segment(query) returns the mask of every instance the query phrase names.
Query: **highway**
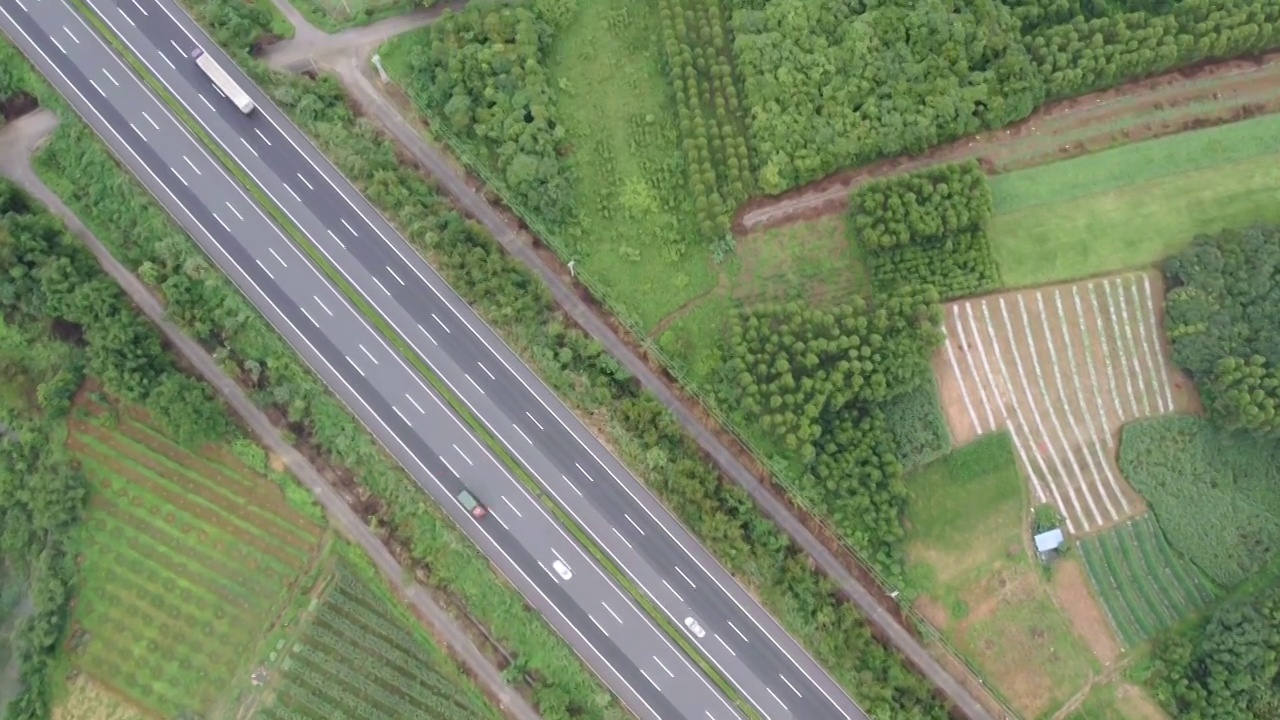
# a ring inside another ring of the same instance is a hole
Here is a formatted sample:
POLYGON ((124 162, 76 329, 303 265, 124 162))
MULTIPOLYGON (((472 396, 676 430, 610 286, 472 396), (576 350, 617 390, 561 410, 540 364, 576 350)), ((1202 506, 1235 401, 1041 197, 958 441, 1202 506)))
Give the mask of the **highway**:
MULTIPOLYGON (((700 671, 462 424, 439 396, 360 315, 70 6, 63 0, 0 0, 5 30, 303 357, 638 717, 741 718, 700 671), (465 486, 490 507, 491 515, 476 521, 452 497, 465 486), (573 569, 568 579, 550 569, 556 559, 573 569)), ((566 408, 179 8, 163 0, 90 0, 96 12, 343 275, 575 520, 678 628, 693 617, 705 631, 687 636, 768 720, 866 717, 819 665, 790 637, 566 408), (197 46, 209 53, 247 90, 259 109, 246 118, 217 91, 189 57, 197 46)))

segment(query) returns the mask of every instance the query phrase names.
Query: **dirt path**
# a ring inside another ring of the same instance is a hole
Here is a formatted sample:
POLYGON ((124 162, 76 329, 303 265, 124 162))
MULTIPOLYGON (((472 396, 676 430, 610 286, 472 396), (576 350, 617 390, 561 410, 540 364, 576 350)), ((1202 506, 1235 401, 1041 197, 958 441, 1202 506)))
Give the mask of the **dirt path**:
POLYGON ((65 223, 74 236, 78 237, 142 312, 161 331, 172 348, 212 386, 270 452, 283 460, 289 471, 303 483, 324 508, 331 523, 368 555, 398 595, 411 605, 431 633, 469 672, 511 719, 540 720, 533 707, 507 684, 501 671, 484 654, 458 622, 406 570, 314 465, 286 441, 265 413, 252 402, 241 387, 221 370, 217 362, 197 343, 167 319, 163 305, 135 275, 119 262, 52 190, 43 184, 31 167, 30 158, 57 126, 57 117, 44 109, 15 120, 0 131, 0 173, 14 181, 65 223))
POLYGON ((843 211, 851 188, 878 177, 906 172, 936 164, 977 158, 989 172, 1004 172, 1097 151, 1120 144, 1238 120, 1280 110, 1280 52, 1264 56, 1197 66, 1080 97, 1047 105, 1022 122, 936 147, 919 156, 892 158, 840 172, 778 196, 753 199, 740 208, 734 224, 735 232, 741 234, 843 211))

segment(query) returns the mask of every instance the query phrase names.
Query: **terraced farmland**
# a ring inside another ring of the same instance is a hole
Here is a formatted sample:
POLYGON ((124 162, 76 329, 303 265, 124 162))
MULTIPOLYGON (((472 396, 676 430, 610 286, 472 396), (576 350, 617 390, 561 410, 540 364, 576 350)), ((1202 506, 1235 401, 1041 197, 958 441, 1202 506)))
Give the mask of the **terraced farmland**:
POLYGON ((398 614, 340 563, 325 593, 299 637, 289 646, 274 673, 278 675, 261 705, 256 720, 327 720, 331 718, 363 718, 367 720, 476 720, 497 717, 471 685, 455 673, 447 657, 416 635, 398 614))
POLYGON ((1163 536, 1152 514, 1147 514, 1094 536, 1082 539, 1079 545, 1090 578, 1116 632, 1126 646, 1131 647, 1147 639, 1213 600, 1215 591, 1195 566, 1176 555, 1163 536))
POLYGON ((81 584, 74 613, 73 665, 147 709, 165 716, 207 709, 241 671, 301 576, 323 548, 323 530, 288 507, 276 486, 229 458, 187 452, 147 425, 140 414, 110 411, 82 399, 80 416, 72 421, 69 446, 80 460, 93 489, 85 529, 81 584))
POLYGON ((1142 500, 1123 478, 1115 462, 1119 427, 1130 420, 1174 411, 1174 380, 1166 359, 1155 308, 1159 280, 1150 273, 1131 273, 1120 276, 989 296, 948 304, 944 329, 948 339, 934 363, 949 425, 957 444, 1009 427, 1024 474, 1030 480, 1034 502, 1055 504, 1064 517, 1068 532, 1081 533, 1106 527, 1143 512, 1142 500))

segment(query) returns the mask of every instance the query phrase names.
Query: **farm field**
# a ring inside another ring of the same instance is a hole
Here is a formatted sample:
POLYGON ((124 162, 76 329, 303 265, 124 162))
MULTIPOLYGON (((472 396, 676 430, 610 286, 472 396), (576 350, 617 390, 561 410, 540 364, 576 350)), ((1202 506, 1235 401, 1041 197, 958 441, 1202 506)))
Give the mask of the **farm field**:
POLYGON ((66 696, 61 703, 54 708, 51 720, 152 720, 156 715, 147 713, 122 698, 86 675, 82 674, 69 682, 66 696))
POLYGON ((1069 533, 1084 533, 1110 526, 1143 511, 1143 502, 1118 471, 1116 455, 1119 426, 1133 419, 1174 412, 1184 403, 1182 388, 1187 382, 1166 362, 1156 305, 1162 295, 1159 278, 1150 273, 1135 273, 1074 284, 993 295, 946 305, 946 342, 933 361, 949 426, 958 446, 975 436, 1010 429, 1021 466, 1030 483, 1034 504, 1050 503, 1059 509, 1069 533))
POLYGON ((1185 248, 1196 234, 1280 220, 1280 115, 1272 115, 1218 127, 1194 131, 993 177, 996 211, 989 228, 992 247, 1006 286, 1025 287, 1148 266, 1185 248))
POLYGON ((143 707, 169 717, 184 711, 204 712, 246 667, 258 642, 287 602, 299 579, 326 549, 324 530, 289 507, 276 486, 228 456, 184 450, 145 424, 142 414, 108 407, 83 396, 72 420, 68 443, 91 483, 91 501, 83 532, 79 598, 74 612, 71 664, 143 707))
POLYGON ((1117 634, 1126 647, 1133 647, 1181 620, 1213 600, 1215 593, 1210 584, 1197 568, 1174 552, 1165 539, 1153 515, 1149 513, 1098 534, 1080 539, 1078 545, 1090 578, 1117 634))
POLYGON ((314 595, 302 617, 302 628, 291 641, 279 640, 268 664, 273 675, 253 717, 262 720, 326 720, 330 718, 371 718, 431 720, 474 720, 497 717, 465 679, 440 669, 450 665, 443 654, 419 638, 404 617, 376 594, 340 561, 321 592, 314 595))
MULTIPOLYGON (((1088 593, 1082 576, 1063 578, 1081 586, 1064 588, 1046 580, 1028 545, 1028 491, 1019 476, 1012 440, 1007 432, 991 433, 910 475, 907 480, 909 498, 906 513, 908 570, 923 594, 914 605, 985 677, 987 683, 1004 695, 1007 702, 1025 717, 1040 717, 1063 704, 1099 670, 1099 662, 1089 637, 1080 635, 1060 598, 1088 593)), ((1110 635, 1105 626, 1091 629, 1110 635)))

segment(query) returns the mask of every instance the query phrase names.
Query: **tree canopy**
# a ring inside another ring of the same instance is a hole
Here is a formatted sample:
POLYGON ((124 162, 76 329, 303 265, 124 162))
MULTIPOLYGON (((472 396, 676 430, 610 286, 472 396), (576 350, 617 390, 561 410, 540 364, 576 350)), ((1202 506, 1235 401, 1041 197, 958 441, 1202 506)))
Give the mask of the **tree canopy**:
POLYGON ((1280 374, 1280 227, 1257 227, 1241 230, 1228 230, 1214 236, 1198 236, 1188 249, 1167 261, 1164 269, 1168 285, 1166 301, 1166 328, 1172 344, 1172 359, 1193 375, 1213 417, 1225 426, 1280 438, 1280 374))

